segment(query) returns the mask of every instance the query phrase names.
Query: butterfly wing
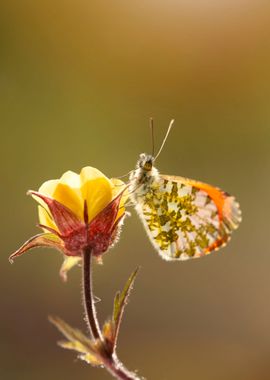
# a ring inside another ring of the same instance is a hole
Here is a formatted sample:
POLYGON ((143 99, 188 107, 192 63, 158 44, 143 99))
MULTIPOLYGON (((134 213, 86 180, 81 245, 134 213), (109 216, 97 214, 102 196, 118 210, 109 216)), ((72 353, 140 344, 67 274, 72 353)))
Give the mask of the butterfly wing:
POLYGON ((216 250, 227 243, 233 230, 237 228, 241 220, 241 212, 238 204, 233 197, 219 189, 203 183, 186 178, 180 177, 161 175, 158 181, 154 182, 143 197, 139 197, 136 201, 136 208, 144 224, 151 241, 162 257, 167 260, 185 260, 191 258, 197 258, 209 254, 211 251, 216 250))

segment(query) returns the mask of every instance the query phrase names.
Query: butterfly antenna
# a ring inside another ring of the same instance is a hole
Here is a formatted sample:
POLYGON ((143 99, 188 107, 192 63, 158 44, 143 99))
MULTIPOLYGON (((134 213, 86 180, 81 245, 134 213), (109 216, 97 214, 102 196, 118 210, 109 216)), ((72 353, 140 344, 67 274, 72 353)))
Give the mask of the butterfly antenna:
POLYGON ((154 158, 154 160, 156 160, 160 154, 163 149, 164 146, 169 135, 169 134, 174 122, 174 120, 173 118, 170 122, 169 126, 167 130, 167 132, 164 138, 160 148, 157 154, 154 158))
POLYGON ((151 116, 149 121, 150 125, 151 133, 152 151, 152 155, 154 158, 154 152, 155 148, 154 143, 154 124, 153 119, 151 116))

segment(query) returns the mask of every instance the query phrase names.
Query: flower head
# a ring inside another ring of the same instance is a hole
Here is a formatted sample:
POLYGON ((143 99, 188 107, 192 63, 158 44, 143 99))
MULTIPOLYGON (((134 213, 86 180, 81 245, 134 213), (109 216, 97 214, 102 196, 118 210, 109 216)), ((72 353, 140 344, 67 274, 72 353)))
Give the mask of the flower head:
POLYGON ((84 167, 79 174, 69 171, 63 174, 60 179, 47 181, 40 187, 38 192, 32 191, 29 192, 39 204, 38 208, 39 216, 39 227, 43 228, 43 233, 35 236, 30 239, 14 253, 10 257, 11 263, 14 258, 21 255, 30 249, 39 246, 55 247, 62 252, 68 257, 65 261, 61 272, 64 278, 67 270, 77 263, 81 258, 83 250, 89 249, 94 256, 99 257, 110 248, 118 236, 120 223, 123 219, 125 215, 125 210, 124 205, 126 198, 124 194, 125 190, 125 186, 122 181, 115 179, 109 179, 97 169, 90 167, 84 167))

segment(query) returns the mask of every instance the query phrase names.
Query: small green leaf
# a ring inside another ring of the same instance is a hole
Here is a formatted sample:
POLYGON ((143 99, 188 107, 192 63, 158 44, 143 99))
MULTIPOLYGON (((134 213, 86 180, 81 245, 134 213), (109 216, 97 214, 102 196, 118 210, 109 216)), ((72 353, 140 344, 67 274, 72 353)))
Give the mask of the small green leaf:
POLYGON ((57 343, 59 344, 59 346, 63 348, 76 351, 79 353, 78 357, 82 360, 86 361, 87 363, 92 365, 94 366, 98 366, 102 365, 102 363, 97 357, 97 355, 86 351, 85 348, 80 342, 76 341, 70 342, 72 341, 61 341, 57 343))
POLYGON ((123 316, 125 306, 126 306, 130 293, 139 270, 139 266, 131 275, 126 283, 124 288, 122 292, 118 292, 116 293, 114 301, 113 316, 112 323, 113 321, 113 346, 115 350, 119 331, 120 324, 123 316))
POLYGON ((65 283, 67 280, 67 274, 74 266, 78 265, 81 261, 81 257, 75 256, 66 256, 62 265, 59 272, 60 276, 65 283))
POLYGON ((49 319, 51 323, 55 325, 60 332, 64 335, 67 341, 63 341, 59 342, 60 346, 67 349, 73 350, 79 353, 79 358, 86 361, 94 366, 98 366, 102 365, 102 361, 101 356, 99 350, 100 347, 99 342, 93 342, 87 337, 79 330, 72 327, 58 317, 51 317, 50 315, 49 319))
POLYGON ((105 322, 103 326, 102 333, 103 336, 106 340, 111 341, 113 340, 113 322, 110 320, 109 320, 105 322))
POLYGON ((117 320, 120 308, 120 291, 118 291, 115 296, 114 300, 113 317, 113 321, 116 322, 116 320, 117 320))
POLYGON ((113 353, 114 347, 115 333, 114 322, 111 320, 109 320, 104 323, 102 331, 102 334, 104 338, 104 342, 106 347, 107 352, 113 353))

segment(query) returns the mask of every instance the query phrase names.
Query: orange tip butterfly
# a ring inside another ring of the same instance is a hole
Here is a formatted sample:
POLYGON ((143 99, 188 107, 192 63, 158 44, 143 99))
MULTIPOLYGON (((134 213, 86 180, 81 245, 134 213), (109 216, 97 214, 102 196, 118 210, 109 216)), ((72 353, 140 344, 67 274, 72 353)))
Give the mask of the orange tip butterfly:
MULTIPOLYGON (((158 153, 154 157, 154 148, 151 155, 143 153, 140 156, 135 170, 131 172, 129 185, 130 197, 153 245, 163 259, 170 261, 183 260, 202 257, 226 245, 230 238, 233 230, 237 229, 241 221, 241 213, 240 208, 234 197, 216 187, 187 178, 160 174, 153 164, 161 152, 172 127, 174 120, 172 120, 158 153)), ((154 146, 153 133, 153 122, 150 118, 152 133, 152 142, 154 146)))

